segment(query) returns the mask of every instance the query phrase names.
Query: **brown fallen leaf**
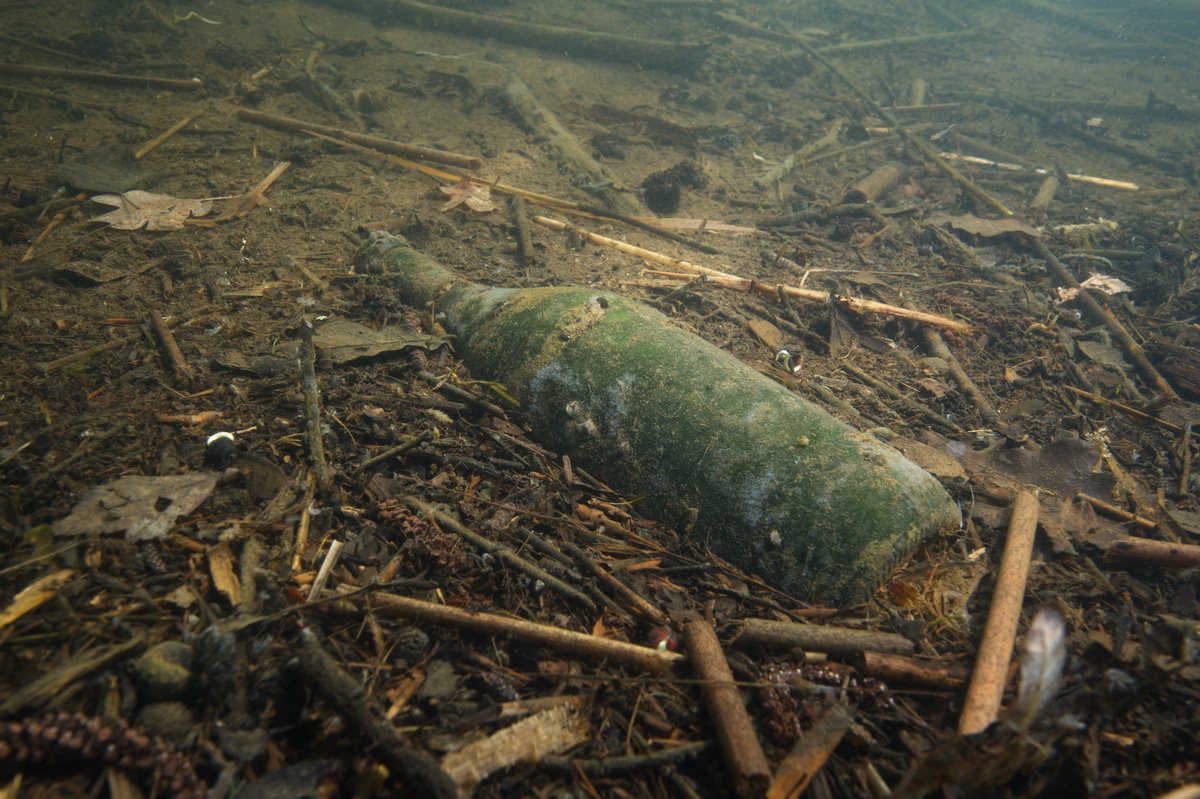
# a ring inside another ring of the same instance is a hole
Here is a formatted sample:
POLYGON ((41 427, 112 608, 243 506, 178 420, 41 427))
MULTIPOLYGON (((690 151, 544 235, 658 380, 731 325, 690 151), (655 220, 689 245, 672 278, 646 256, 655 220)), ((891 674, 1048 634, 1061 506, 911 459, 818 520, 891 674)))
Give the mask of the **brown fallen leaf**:
POLYGON ((497 209, 490 197, 490 187, 474 183, 469 179, 465 177, 453 186, 439 186, 440 190, 451 198, 440 210, 447 211, 462 204, 479 213, 487 213, 497 209))
POLYGON ((190 216, 200 217, 206 215, 212 208, 212 199, 189 200, 138 190, 132 190, 124 193, 92 196, 93 201, 107 205, 118 206, 115 210, 93 218, 92 222, 106 223, 115 229, 136 230, 144 227, 148 230, 176 230, 181 228, 190 216))

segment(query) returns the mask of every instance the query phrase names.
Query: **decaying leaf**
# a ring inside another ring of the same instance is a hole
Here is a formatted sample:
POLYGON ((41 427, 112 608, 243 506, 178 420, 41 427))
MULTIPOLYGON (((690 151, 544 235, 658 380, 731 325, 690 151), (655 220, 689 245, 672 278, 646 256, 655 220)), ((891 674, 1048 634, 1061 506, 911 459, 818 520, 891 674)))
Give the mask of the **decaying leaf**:
POLYGON ((163 537, 178 518, 191 512, 207 498, 215 487, 219 474, 202 472, 180 475, 156 476, 129 475, 93 489, 83 497, 68 516, 53 523, 55 535, 97 535, 124 531, 126 540, 139 541, 163 537))
POLYGON ((985 219, 977 217, 972 214, 964 214, 955 216, 943 215, 936 215, 930 220, 939 224, 946 223, 955 231, 988 239, 1007 234, 1017 234, 1036 239, 1041 235, 1036 229, 1017 218, 1009 217, 1002 219, 985 219))
POLYGON ((202 217, 212 209, 212 199, 190 200, 138 190, 126 192, 93 196, 93 201, 106 205, 117 206, 116 210, 95 217, 90 221, 110 224, 113 228, 124 230, 136 230, 144 227, 148 230, 176 230, 181 228, 189 217, 202 217))
POLYGON ((314 336, 314 343, 326 352, 337 365, 361 358, 369 358, 413 348, 435 349, 448 341, 445 337, 430 335, 395 326, 391 326, 376 330, 348 320, 334 320, 321 325, 314 336))
POLYGON ((1101 274, 1095 274, 1083 281, 1078 288, 1064 288, 1059 286, 1056 290, 1060 298, 1054 304, 1062 304, 1075 298, 1080 290, 1088 288, 1097 288, 1110 295, 1133 291, 1130 286, 1118 278, 1101 274))
POLYGON ((490 187, 473 183, 470 178, 465 177, 453 186, 440 186, 440 190, 451 198, 440 210, 447 211, 463 204, 475 212, 486 213, 497 209, 490 197, 490 187))

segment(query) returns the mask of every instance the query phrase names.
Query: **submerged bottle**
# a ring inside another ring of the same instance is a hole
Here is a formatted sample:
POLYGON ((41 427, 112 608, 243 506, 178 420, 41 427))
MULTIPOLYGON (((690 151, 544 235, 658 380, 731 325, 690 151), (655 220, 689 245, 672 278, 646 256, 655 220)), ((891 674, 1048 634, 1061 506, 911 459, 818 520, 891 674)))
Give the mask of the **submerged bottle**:
POLYGON ((958 507, 933 477, 892 449, 849 426, 642 303, 614 293, 585 288, 496 289, 464 281, 396 236, 377 234, 355 256, 359 272, 390 274, 413 305, 433 302, 456 340, 456 352, 475 378, 498 381, 519 401, 532 439, 578 464, 635 502, 640 513, 670 526, 687 528, 699 542, 740 567, 797 596, 825 604, 853 602, 870 596, 899 560, 926 536, 956 528, 962 522, 958 507))

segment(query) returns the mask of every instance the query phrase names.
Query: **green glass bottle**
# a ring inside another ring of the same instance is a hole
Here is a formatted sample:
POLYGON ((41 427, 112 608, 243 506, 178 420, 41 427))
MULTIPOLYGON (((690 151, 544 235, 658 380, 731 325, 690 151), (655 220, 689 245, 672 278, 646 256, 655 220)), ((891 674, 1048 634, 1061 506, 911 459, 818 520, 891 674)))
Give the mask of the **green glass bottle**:
POLYGON ((958 507, 935 479, 893 449, 847 425, 642 303, 610 292, 584 288, 495 289, 464 281, 396 236, 377 234, 355 257, 359 272, 391 274, 411 303, 421 308, 431 301, 456 339, 455 350, 475 378, 501 382, 520 403, 532 440, 569 458, 632 500, 640 512, 669 526, 682 527, 719 555, 799 597, 828 605, 858 601, 874 592, 898 561, 926 536, 954 529, 962 522, 958 507))

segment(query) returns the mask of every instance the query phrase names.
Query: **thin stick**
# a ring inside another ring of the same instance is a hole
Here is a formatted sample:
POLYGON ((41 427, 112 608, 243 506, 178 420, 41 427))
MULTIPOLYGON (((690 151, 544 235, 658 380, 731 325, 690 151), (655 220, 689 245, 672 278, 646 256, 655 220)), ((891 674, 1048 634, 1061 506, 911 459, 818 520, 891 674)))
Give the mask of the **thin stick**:
POLYGON ((799 647, 806 651, 822 652, 834 657, 844 657, 868 651, 908 656, 914 652, 914 645, 912 641, 897 634, 866 630, 861 630, 751 618, 742 620, 732 644, 740 648, 761 647, 784 649, 799 647))
POLYGON ((916 150, 958 184, 970 195, 1002 216, 1011 216, 1012 212, 996 199, 976 185, 943 159, 919 137, 902 125, 896 117, 881 106, 868 94, 846 76, 833 64, 807 42, 798 40, 797 44, 814 59, 845 84, 857 96, 916 150))
POLYGON ((1124 509, 1105 501, 1080 492, 1075 495, 1078 500, 1085 501, 1107 516, 1131 523, 1142 529, 1151 530, 1157 528, 1158 523, 1150 519, 1138 516, 1124 509))
POLYGON ((158 78, 90 71, 6 63, 0 63, 0 73, 42 77, 49 77, 88 81, 104 82, 146 88, 160 88, 194 91, 205 89, 203 82, 196 78, 185 80, 158 78))
POLYGON ((996 720, 1004 692, 1020 616, 1039 512, 1038 501, 1032 492, 1022 491, 1017 497, 1012 507, 1006 542, 993 594, 991 606, 959 723, 959 734, 968 735, 981 732, 996 720))
POLYGON ((850 663, 860 675, 870 676, 885 681, 889 684, 901 684, 943 691, 958 691, 967 685, 970 675, 968 671, 960 667, 927 661, 922 662, 909 657, 868 651, 851 658, 850 663))
MULTIPOLYGON (((1160 394, 1159 401, 1166 403, 1178 400, 1178 395, 1149 361, 1143 349, 1109 310, 1100 305, 1090 291, 1080 290, 1076 297, 1092 320, 1105 325, 1114 334, 1126 355, 1134 362, 1142 376, 1152 384, 1160 394)), ((1040 257, 1048 263, 1056 277, 1068 287, 1079 288, 1079 284, 1074 277, 1051 251, 1041 239, 1029 239, 1030 245, 1040 257)))
MULTIPOLYGON (((943 152, 938 155, 944 158, 982 166, 987 166, 1013 172, 1029 172, 1054 178, 1054 173, 1044 168, 1027 168, 1022 165, 1002 162, 980 157, 963 155, 949 152, 943 152)), ((1071 180, 1103 187, 1129 191, 1140 191, 1139 185, 1132 182, 1073 173, 1067 173, 1066 177, 1071 180)))
POLYGON ((309 532, 311 528, 312 515, 311 511, 312 501, 316 493, 317 483, 314 473, 310 470, 308 476, 304 499, 300 509, 300 518, 297 525, 296 538, 293 544, 291 567, 294 572, 300 572, 303 567, 303 556, 308 544, 309 532))
POLYGON ((518 248, 517 250, 518 262, 524 269, 526 278, 530 278, 530 270, 535 261, 526 203, 525 199, 518 195, 513 195, 510 204, 518 248))
MULTIPOLYGON (((674 279, 691 280, 695 274, 707 275, 713 284, 724 288, 755 293, 777 300, 777 289, 788 296, 824 303, 829 300, 830 293, 787 286, 771 286, 668 256, 617 240, 577 228, 566 223, 536 215, 532 221, 558 231, 572 230, 581 237, 593 242, 657 263, 683 270, 692 274, 682 275, 652 271, 648 273, 674 279)), ((969 335, 972 331, 971 326, 938 315, 901 308, 874 301, 839 297, 852 310, 862 313, 878 313, 934 326, 969 335)))
POLYGON ((134 154, 134 158, 139 160, 168 140, 185 127, 199 117, 205 113, 205 109, 201 108, 173 125, 164 132, 147 143, 134 154))
POLYGON ((342 541, 332 541, 324 559, 312 584, 305 602, 311 602, 319 598, 327 583, 332 570, 336 565, 344 545, 342 541))
POLYGON ((50 235, 68 216, 69 210, 64 208, 56 214, 35 240, 28 248, 22 257, 20 262, 25 263, 33 257, 35 249, 47 239, 50 235))
POLYGON ((1173 433, 1182 434, 1183 428, 1125 404, 1116 401, 1063 383, 1063 388, 1073 393, 1087 398, 1096 404, 1110 407, 1134 419, 1158 426, 1173 433))
POLYGON ((703 681, 702 694, 713 723, 726 763, 733 776, 735 790, 742 798, 761 797, 771 782, 771 770, 715 632, 706 620, 696 619, 684 623, 682 631, 695 674, 703 681))
POLYGON ((178 377, 186 381, 192 380, 195 374, 187 363, 171 330, 166 326, 162 312, 157 307, 150 307, 149 312, 150 324, 165 350, 173 370, 178 377))
POLYGON ((681 654, 565 630, 561 628, 488 613, 470 611, 389 594, 374 594, 369 598, 370 606, 379 613, 463 629, 487 635, 512 637, 542 645, 557 651, 599 661, 605 660, 657 674, 661 674, 682 658, 681 654))
POLYGON ((360 468, 365 469, 389 459, 403 454, 427 441, 431 440, 433 436, 432 431, 427 430, 416 436, 409 439, 404 443, 391 448, 363 462, 360 468))
MULTIPOLYGON (((101 62, 87 58, 76 54, 39 45, 28 40, 0 33, 0 39, 20 46, 78 62, 99 67, 105 65, 101 62)), ((13 8, 8 4, 0 7, 7 8, 13 8)))
POLYGON ((1183 436, 1180 445, 1179 455, 1181 463, 1181 468, 1179 484, 1179 492, 1182 496, 1187 494, 1190 482, 1191 470, 1191 451, 1192 425, 1191 422, 1184 427, 1183 436))
POLYGON ((237 115, 242 120, 295 133, 313 131, 337 140, 340 138, 374 150, 410 158, 418 158, 473 170, 480 169, 483 165, 482 159, 475 157, 404 143, 293 118, 240 108, 237 115))
POLYGON ((925 326, 921 331, 921 335, 931 355, 941 358, 947 363, 949 374, 955 383, 972 402, 988 424, 997 429, 1002 429, 1004 425, 1002 418, 949 350, 938 332, 925 326))
POLYGON ((437 799, 455 799, 458 795, 454 782, 431 756, 414 748, 399 735, 392 726, 371 709, 368 696, 360 681, 343 670, 321 646, 314 631, 306 627, 300 633, 299 665, 308 682, 321 693, 347 725, 371 744, 370 752, 394 774, 404 781, 413 795, 433 797, 437 799))
POLYGON ((291 161, 283 161, 276 165, 266 177, 250 191, 236 199, 232 205, 213 220, 215 222, 222 222, 237 217, 242 218, 255 207, 266 203, 264 193, 291 165, 291 161))
POLYGON ((629 606, 640 615, 657 625, 666 625, 669 621, 666 615, 645 598, 604 569, 575 544, 570 542, 562 542, 562 549, 574 559, 578 565, 586 569, 624 601, 629 606))
MULTIPOLYGON (((70 364, 87 359, 102 352, 113 350, 142 339, 143 333, 135 333, 92 348, 71 354, 42 364, 42 368, 46 374, 50 374, 70 364)), ((181 325, 213 312, 212 306, 204 306, 175 317, 164 323, 169 330, 181 325)))
POLYGON ((862 381, 882 392, 901 405, 910 412, 918 414, 930 422, 947 429, 956 434, 961 434, 965 431, 960 426, 929 408, 916 402, 900 392, 891 384, 881 380, 847 361, 842 361, 841 368, 849 372, 862 381))
POLYGON ((766 795, 767 799, 786 799, 802 795, 854 722, 854 711, 845 704, 836 704, 829 708, 819 721, 797 742, 779 765, 775 778, 766 795))
POLYGON ((562 168, 580 184, 592 184, 605 206, 617 212, 634 215, 643 210, 628 189, 619 186, 607 169, 596 161, 575 135, 562 124, 554 113, 539 100, 527 84, 517 76, 512 76, 503 86, 503 97, 510 111, 519 117, 523 126, 547 141, 556 154, 562 168))
POLYGON ((404 498, 404 502, 418 510, 431 521, 440 527, 447 529, 479 550, 489 554, 501 562, 533 580, 539 581, 545 586, 593 611, 597 608, 592 600, 587 596, 511 550, 501 546, 476 533, 449 515, 441 512, 419 499, 410 496, 404 498))
POLYGON ((324 448, 322 431, 320 394, 315 373, 315 349, 313 341, 313 329, 311 323, 306 319, 301 322, 302 344, 300 350, 301 380, 306 426, 305 436, 310 464, 318 482, 322 487, 329 486, 331 475, 324 448))

